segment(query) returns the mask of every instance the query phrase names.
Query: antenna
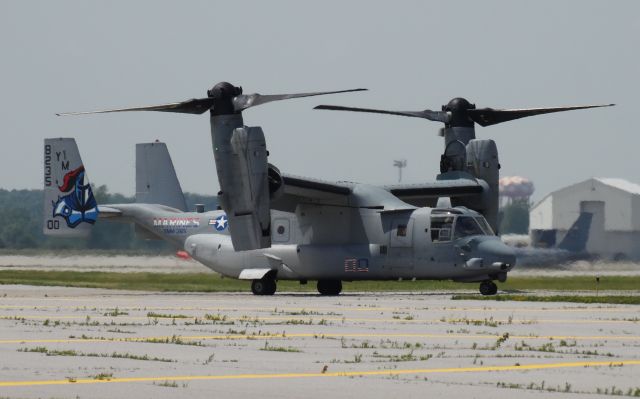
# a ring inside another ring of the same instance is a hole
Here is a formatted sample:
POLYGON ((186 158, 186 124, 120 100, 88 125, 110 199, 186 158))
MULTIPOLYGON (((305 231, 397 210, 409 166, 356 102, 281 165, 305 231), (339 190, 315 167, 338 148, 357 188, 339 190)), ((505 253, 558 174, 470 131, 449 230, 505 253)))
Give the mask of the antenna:
POLYGON ((401 182, 402 180, 402 169, 406 167, 407 165, 407 160, 405 159, 401 160, 394 160, 393 162, 393 166, 398 168, 399 173, 399 177, 398 182, 401 182))

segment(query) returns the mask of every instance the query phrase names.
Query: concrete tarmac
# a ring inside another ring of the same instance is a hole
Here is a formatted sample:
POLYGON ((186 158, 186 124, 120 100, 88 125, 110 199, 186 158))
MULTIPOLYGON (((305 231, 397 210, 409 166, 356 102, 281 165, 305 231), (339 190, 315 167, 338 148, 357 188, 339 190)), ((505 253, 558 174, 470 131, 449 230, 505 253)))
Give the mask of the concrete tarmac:
POLYGON ((200 398, 301 398, 360 398, 418 397, 519 398, 628 395, 640 395, 640 310, 639 306, 470 301, 452 301, 449 293, 349 293, 336 297, 280 293, 272 297, 258 297, 248 293, 217 294, 151 293, 56 287, 0 286, 0 397, 5 398, 200 398))

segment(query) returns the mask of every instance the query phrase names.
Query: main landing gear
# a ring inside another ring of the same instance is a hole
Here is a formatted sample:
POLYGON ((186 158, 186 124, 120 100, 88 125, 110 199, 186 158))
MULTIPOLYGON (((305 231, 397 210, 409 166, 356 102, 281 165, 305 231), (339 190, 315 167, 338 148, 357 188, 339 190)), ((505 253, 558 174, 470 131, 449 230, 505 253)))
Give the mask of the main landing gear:
POLYGON ((496 294, 498 289, 496 284, 493 281, 489 280, 485 280, 487 281, 483 281, 480 285, 479 290, 482 295, 494 295, 496 294))
POLYGON ((273 295, 276 291, 277 287, 276 282, 273 278, 269 277, 264 277, 264 278, 257 280, 252 281, 251 289, 254 295, 273 295))
POLYGON ((322 295, 333 296, 340 295, 342 288, 342 284, 340 280, 318 280, 317 284, 317 288, 318 292, 322 295))

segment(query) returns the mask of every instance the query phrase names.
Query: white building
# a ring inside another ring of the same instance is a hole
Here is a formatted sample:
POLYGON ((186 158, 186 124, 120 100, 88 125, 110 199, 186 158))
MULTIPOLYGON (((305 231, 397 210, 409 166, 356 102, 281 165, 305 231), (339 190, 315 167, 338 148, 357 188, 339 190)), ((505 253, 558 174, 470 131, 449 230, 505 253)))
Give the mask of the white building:
POLYGON ((593 214, 586 249, 588 253, 610 259, 640 259, 640 185, 622 179, 610 178, 592 178, 585 181, 560 189, 549 194, 531 208, 530 215, 530 227, 532 238, 538 236, 543 232, 556 230, 556 242, 560 241, 577 219, 581 212, 588 212, 593 214))

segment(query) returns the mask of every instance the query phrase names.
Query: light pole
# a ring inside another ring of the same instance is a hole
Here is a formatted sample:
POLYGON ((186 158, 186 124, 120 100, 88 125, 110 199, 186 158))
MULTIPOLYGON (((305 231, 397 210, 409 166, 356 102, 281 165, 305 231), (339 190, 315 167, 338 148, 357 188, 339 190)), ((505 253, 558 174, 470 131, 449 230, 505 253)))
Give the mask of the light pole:
POLYGON ((394 160, 393 165, 393 166, 398 168, 399 172, 399 178, 398 182, 401 182, 402 178, 402 169, 406 167, 407 166, 407 162, 406 159, 404 160, 394 160))

